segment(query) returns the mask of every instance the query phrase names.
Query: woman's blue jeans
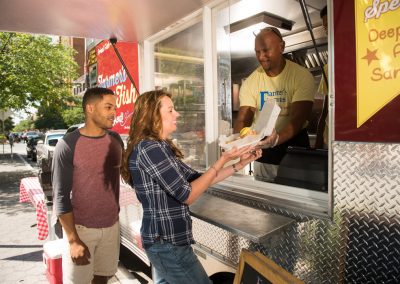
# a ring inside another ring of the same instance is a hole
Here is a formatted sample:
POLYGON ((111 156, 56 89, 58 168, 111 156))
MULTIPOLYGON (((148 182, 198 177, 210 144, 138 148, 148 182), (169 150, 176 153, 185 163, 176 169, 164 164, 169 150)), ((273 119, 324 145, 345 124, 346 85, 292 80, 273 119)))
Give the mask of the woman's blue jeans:
POLYGON ((154 269, 153 272, 153 283, 156 284, 211 284, 212 282, 208 277, 204 269, 194 253, 192 248, 190 245, 182 246, 176 246, 166 242, 162 243, 158 242, 146 249, 146 253, 154 269))

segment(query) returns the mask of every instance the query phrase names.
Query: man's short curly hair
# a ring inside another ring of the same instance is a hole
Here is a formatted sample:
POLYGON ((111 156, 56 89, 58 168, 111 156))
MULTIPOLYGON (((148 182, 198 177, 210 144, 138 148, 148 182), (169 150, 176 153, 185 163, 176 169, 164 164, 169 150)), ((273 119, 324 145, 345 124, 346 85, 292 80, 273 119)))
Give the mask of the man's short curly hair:
POLYGON ((91 88, 87 89, 83 97, 82 104, 83 111, 85 114, 86 110, 86 105, 90 102, 95 100, 102 99, 104 95, 114 95, 114 93, 111 89, 99 87, 93 87, 95 88, 91 88))

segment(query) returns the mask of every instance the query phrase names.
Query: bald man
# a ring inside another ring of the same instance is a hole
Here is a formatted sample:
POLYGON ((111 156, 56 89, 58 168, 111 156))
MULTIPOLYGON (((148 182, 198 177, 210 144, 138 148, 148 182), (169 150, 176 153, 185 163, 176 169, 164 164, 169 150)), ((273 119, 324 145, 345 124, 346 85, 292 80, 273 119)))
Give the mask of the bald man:
POLYGON ((245 81, 241 88, 239 97, 240 101, 239 114, 234 126, 234 133, 238 132, 244 127, 252 126, 256 120, 262 107, 262 103, 268 98, 273 98, 281 108, 281 112, 279 116, 273 133, 260 142, 259 147, 263 148, 263 156, 255 162, 254 171, 256 179, 267 181, 273 181, 276 176, 278 168, 288 146, 310 147, 309 138, 306 129, 313 105, 315 88, 314 79, 310 72, 305 68, 284 58, 283 54, 285 47, 280 31, 273 27, 266 27, 255 37, 255 52, 260 65, 245 81))

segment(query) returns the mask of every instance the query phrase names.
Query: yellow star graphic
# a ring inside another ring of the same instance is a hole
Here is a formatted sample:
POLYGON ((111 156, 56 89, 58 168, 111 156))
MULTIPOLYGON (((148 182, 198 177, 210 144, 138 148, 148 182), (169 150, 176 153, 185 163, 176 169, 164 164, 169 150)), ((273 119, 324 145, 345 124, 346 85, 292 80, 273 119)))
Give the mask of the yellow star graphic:
POLYGON ((378 50, 379 49, 376 49, 372 51, 367 48, 367 54, 363 57, 361 58, 364 59, 368 60, 368 67, 372 61, 375 60, 379 60, 379 59, 376 55, 376 54, 378 50))

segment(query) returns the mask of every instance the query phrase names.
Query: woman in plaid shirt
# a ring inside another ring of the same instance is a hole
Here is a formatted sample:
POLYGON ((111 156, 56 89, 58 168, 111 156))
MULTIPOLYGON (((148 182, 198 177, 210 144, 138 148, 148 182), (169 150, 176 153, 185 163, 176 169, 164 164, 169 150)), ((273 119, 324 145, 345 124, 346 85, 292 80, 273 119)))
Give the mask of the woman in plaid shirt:
POLYGON ((223 152, 220 158, 205 173, 201 174, 182 162, 183 154, 172 142, 170 136, 175 130, 179 114, 174 108, 170 93, 159 90, 142 94, 136 101, 131 123, 128 144, 123 160, 122 173, 123 178, 134 187, 136 194, 143 207, 143 217, 141 231, 142 241, 147 255, 155 270, 154 283, 188 284, 212 283, 193 251, 191 246, 194 242, 192 231, 192 223, 189 213, 188 205, 192 203, 210 186, 226 178, 261 156, 261 151, 248 147, 223 152), (223 167, 226 163, 240 157, 240 162, 228 167, 223 167))

